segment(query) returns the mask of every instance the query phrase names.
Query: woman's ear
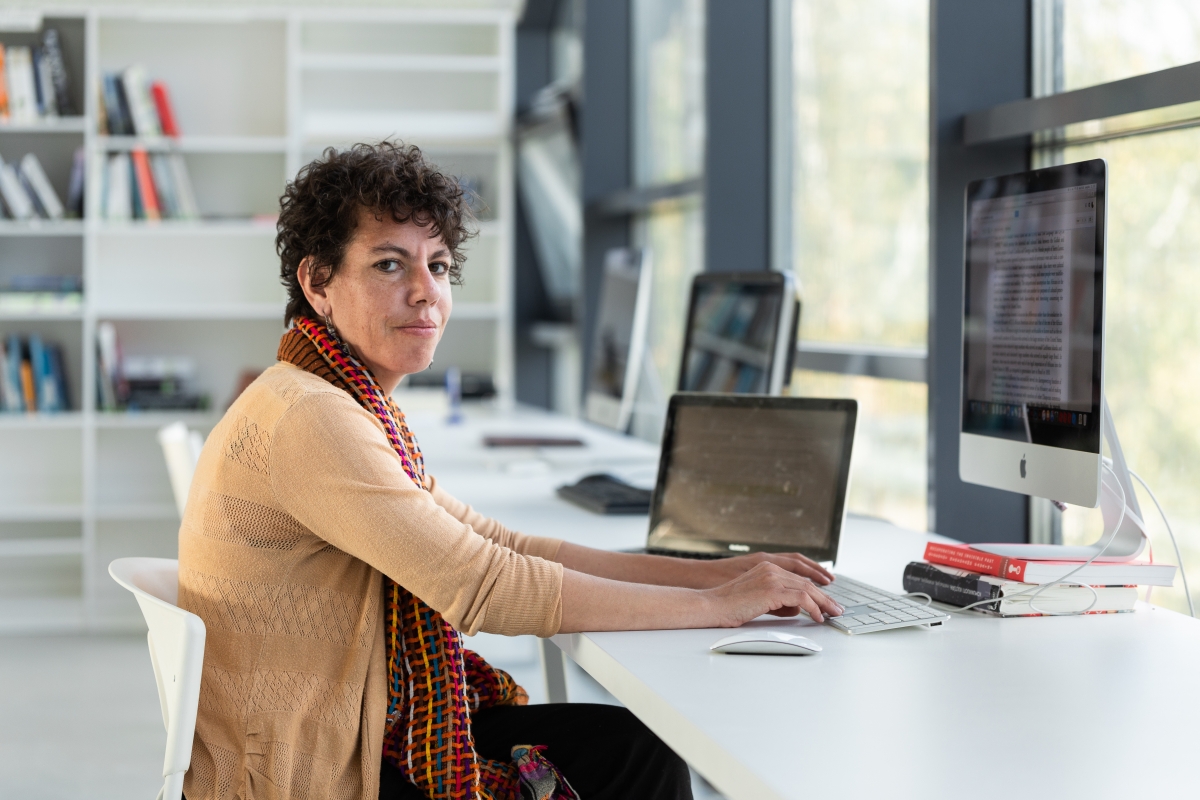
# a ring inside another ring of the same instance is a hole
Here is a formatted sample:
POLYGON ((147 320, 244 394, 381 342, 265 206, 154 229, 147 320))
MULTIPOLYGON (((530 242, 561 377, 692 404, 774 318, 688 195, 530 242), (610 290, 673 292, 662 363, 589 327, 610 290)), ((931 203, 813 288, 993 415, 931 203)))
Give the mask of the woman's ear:
POLYGON ((330 305, 326 290, 326 282, 314 283, 314 272, 320 272, 313 267, 313 260, 311 256, 307 256, 299 263, 297 271, 297 279, 309 303, 317 314, 323 317, 328 316, 330 312, 330 305))

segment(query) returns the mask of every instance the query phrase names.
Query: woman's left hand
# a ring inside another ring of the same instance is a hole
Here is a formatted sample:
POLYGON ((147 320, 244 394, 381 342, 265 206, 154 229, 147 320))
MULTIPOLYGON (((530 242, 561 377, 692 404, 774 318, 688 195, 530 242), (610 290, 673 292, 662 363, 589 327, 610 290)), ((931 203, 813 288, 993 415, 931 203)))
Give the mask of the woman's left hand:
POLYGON ((722 585, 764 562, 772 563, 792 573, 809 579, 819 586, 827 585, 833 581, 833 575, 813 560, 797 553, 761 553, 694 562, 696 571, 703 577, 703 584, 695 588, 710 588, 722 585))

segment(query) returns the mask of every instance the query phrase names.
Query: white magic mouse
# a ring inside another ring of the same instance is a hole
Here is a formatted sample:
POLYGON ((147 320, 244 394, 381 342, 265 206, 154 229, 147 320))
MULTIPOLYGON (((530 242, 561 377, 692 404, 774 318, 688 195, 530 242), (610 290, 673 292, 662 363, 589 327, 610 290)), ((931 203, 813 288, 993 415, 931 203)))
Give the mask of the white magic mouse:
POLYGON ((823 649, 820 645, 806 637, 778 631, 758 629, 751 629, 739 632, 715 642, 710 648, 712 652, 740 654, 789 655, 796 656, 816 654, 823 649))

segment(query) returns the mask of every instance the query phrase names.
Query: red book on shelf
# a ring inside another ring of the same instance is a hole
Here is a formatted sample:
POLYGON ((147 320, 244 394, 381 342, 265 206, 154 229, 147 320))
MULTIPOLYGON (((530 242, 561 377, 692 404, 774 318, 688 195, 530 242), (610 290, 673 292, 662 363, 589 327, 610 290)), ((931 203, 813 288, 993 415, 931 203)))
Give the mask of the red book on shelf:
MULTIPOLYGON (((928 542, 923 557, 929 562, 1026 583, 1046 583, 1058 580, 1080 565, 1083 561, 1031 561, 1001 556, 977 550, 968 545, 956 545, 928 542)), ((1174 565, 1136 561, 1132 562, 1093 562, 1072 578, 1094 585, 1142 585, 1171 586, 1176 569, 1174 565)))
POLYGON ((146 219, 155 220, 161 219, 161 213, 156 191, 153 181, 148 155, 143 148, 138 147, 131 150, 130 154, 134 169, 137 185, 137 190, 141 200, 146 219))
POLYGON ((177 137, 180 135, 165 83, 156 80, 151 86, 151 90, 163 134, 167 136, 177 137))

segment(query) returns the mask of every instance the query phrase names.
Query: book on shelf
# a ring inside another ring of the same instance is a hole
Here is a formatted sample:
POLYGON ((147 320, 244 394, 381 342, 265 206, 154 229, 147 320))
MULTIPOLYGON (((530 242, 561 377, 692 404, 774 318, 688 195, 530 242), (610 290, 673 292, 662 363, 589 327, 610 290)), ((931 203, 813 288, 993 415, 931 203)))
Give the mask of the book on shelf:
POLYGON ((17 275, 0 281, 0 313, 17 314, 77 314, 83 310, 82 279, 78 276, 32 275, 17 275))
POLYGON ((144 67, 139 64, 135 64, 118 73, 108 73, 103 76, 100 109, 101 132, 113 136, 159 137, 164 135, 174 137, 179 136, 179 128, 166 85, 160 81, 150 81, 144 67))
POLYGON ((966 570, 923 562, 910 562, 902 573, 905 592, 924 593, 936 601, 959 607, 990 600, 996 601, 975 607, 981 612, 1004 617, 1072 613, 1115 613, 1133 610, 1138 598, 1136 587, 1123 585, 1099 585, 1090 587, 1075 585, 1055 585, 1045 588, 1031 604, 1030 596, 1039 589, 1041 585, 1020 582, 966 570))
POLYGON ((0 196, 3 200, 3 209, 6 216, 19 220, 27 220, 36 218, 60 220, 65 216, 65 209, 57 193, 50 182, 37 156, 27 152, 18 165, 9 163, 0 156, 0 196))
POLYGON ((198 208, 187 167, 182 155, 178 153, 150 153, 141 147, 134 147, 127 153, 121 152, 110 155, 104 174, 102 218, 113 220, 147 219, 195 219, 199 217, 198 208))
MULTIPOLYGON (((1022 582, 1039 584, 1057 581, 1085 562, 1079 561, 1036 561, 1005 557, 973 549, 970 545, 963 545, 928 542, 923 557, 929 562, 1022 582)), ((1172 586, 1176 570, 1174 565, 1136 561, 1122 562, 1094 561, 1072 577, 1089 584, 1106 585, 1135 585, 1172 586)))
POLYGON ((209 397, 191 389, 195 371, 195 361, 186 357, 127 357, 123 355, 115 327, 108 321, 97 326, 97 400, 102 411, 205 410, 209 408, 209 397))
POLYGON ((68 195, 66 213, 70 216, 76 218, 82 218, 84 213, 86 165, 86 150, 82 147, 78 147, 74 153, 71 173, 68 186, 68 195))
POLYGON ((0 120, 23 124, 74 114, 75 110, 69 94, 69 80, 57 31, 51 27, 43 31, 41 46, 0 46, 0 120))
POLYGON ((58 344, 45 342, 35 333, 23 338, 13 333, 8 337, 0 357, 3 374, 0 378, 0 407, 6 412, 32 412, 53 413, 65 411, 69 409, 68 392, 62 350, 58 344))
POLYGON ((20 162, 20 174, 24 185, 41 216, 48 219, 60 219, 64 217, 65 210, 63 205, 45 173, 39 160, 35 154, 27 153, 20 162))
POLYGON ((5 75, 7 87, 9 119, 15 123, 29 123, 38 120, 37 89, 31 48, 27 46, 6 46, 5 75))

